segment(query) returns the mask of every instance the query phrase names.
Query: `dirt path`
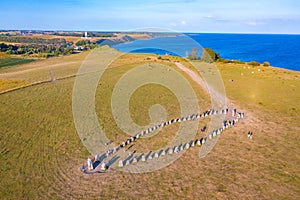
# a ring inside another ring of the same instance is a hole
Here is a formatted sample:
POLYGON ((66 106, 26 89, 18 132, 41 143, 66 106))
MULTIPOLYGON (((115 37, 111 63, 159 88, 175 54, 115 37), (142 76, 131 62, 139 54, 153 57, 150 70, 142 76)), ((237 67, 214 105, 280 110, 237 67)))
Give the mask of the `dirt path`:
POLYGON ((228 98, 225 96, 221 94, 215 90, 205 82, 204 82, 200 76, 193 71, 185 67, 185 66, 178 62, 175 62, 175 65, 181 70, 190 76, 192 80, 193 80, 201 86, 202 86, 202 88, 206 89, 209 94, 216 97, 220 100, 224 98, 228 104, 230 102, 228 98))

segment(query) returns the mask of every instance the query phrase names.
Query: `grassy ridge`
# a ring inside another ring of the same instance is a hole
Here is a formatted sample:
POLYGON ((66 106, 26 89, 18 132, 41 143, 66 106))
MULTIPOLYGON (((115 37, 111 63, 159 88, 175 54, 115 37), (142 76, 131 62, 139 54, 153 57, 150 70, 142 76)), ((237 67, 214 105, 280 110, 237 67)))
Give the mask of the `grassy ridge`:
MULTIPOLYGON (((65 79, 47 84, 39 85, 0 95, 0 128, 1 132, 0 149, 0 163, 1 171, 0 196, 5 199, 20 199, 43 198, 51 199, 114 198, 122 199, 131 198, 179 199, 177 198, 194 199, 300 199, 299 155, 300 83, 300 73, 281 69, 252 67, 249 70, 247 65, 218 63, 218 67, 222 75, 228 97, 233 101, 238 108, 246 113, 246 118, 235 128, 225 131, 213 151, 203 159, 198 159, 198 149, 191 149, 178 160, 166 168, 155 172, 144 174, 132 174, 117 172, 90 176, 80 173, 79 168, 89 155, 76 133, 72 113, 72 93, 74 78, 65 79), (246 134, 249 129, 254 132, 253 141, 248 140, 246 134)), ((96 95, 96 109, 101 124, 112 140, 120 141, 126 137, 114 123, 110 110, 110 99, 113 86, 122 75, 137 65, 133 63, 153 62, 146 59, 144 55, 129 55, 116 61, 105 73, 99 84, 96 95)), ((83 54, 62 58, 57 58, 7 69, 0 69, 0 73, 11 72, 0 79, 35 80, 48 78, 49 69, 53 69, 55 75, 64 76, 74 74, 84 58, 83 54), (69 58, 76 61, 71 64, 69 58), (29 67, 32 71, 26 71, 29 67)), ((131 114, 136 123, 145 124, 149 123, 148 109, 151 104, 158 102, 165 105, 172 118, 178 114, 178 105, 172 93, 165 88, 152 85, 148 85, 137 90, 133 95, 131 101, 131 114), (146 91, 151 98, 144 98, 146 91), (152 93, 153 89, 157 90, 159 95, 152 93)), ((137 150, 156 148, 165 143, 160 134, 148 140, 150 146, 143 146, 143 143, 137 143, 137 150)), ((209 99, 192 80, 193 88, 198 88, 199 103, 203 110, 209 107, 209 99)), ((177 126, 170 127, 162 132, 167 138, 172 138, 177 126)), ((165 61, 157 61, 172 67, 173 63, 165 61)), ((205 73, 210 73, 204 69, 205 73)))

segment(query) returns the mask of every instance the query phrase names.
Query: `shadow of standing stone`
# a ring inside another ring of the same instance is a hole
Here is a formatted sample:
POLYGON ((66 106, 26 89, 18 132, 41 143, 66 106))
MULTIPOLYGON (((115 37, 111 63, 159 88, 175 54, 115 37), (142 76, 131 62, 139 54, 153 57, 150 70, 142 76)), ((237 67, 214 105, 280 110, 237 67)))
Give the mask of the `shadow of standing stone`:
POLYGON ((138 162, 141 160, 144 155, 143 153, 141 154, 140 155, 136 157, 138 162))
POLYGON ((115 156, 110 160, 108 161, 107 166, 109 167, 115 163, 120 157, 119 156, 115 156))
POLYGON ((146 160, 148 160, 152 153, 152 151, 151 151, 145 156, 146 158, 146 160))

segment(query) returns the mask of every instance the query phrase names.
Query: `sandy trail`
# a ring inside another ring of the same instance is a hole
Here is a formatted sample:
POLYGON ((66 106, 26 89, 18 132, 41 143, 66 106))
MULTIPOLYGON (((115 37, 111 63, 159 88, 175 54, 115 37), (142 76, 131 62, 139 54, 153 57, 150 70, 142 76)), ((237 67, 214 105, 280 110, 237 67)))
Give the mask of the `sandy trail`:
POLYGON ((193 80, 201 86, 202 86, 202 88, 206 89, 209 94, 213 97, 214 96, 218 98, 218 100, 223 101, 221 100, 225 98, 226 101, 227 102, 229 102, 229 99, 226 98, 227 97, 221 94, 215 90, 205 82, 202 80, 200 76, 193 71, 185 67, 185 66, 178 62, 175 62, 175 65, 181 70, 190 76, 192 79, 193 80))
MULTIPOLYGON (((236 108, 241 111, 244 110, 240 106, 236 105, 229 99, 225 96, 221 94, 208 85, 198 74, 191 70, 187 68, 182 64, 178 62, 175 62, 175 65, 181 70, 191 77, 192 81, 193 80, 205 89, 211 96, 212 98, 213 94, 221 103, 223 98, 225 98, 225 103, 227 104, 226 106, 230 109, 236 108)), ((248 110, 247 112, 247 116, 251 115, 251 114, 248 110)), ((224 90, 224 94, 226 94, 225 92, 224 90)), ((224 89, 225 91, 225 88, 224 89)))

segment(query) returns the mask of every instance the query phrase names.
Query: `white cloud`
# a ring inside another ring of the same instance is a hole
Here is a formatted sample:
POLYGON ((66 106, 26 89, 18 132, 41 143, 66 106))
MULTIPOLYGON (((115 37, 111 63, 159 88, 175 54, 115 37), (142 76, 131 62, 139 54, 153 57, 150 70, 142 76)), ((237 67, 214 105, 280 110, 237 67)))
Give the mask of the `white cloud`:
POLYGON ((223 18, 217 18, 214 20, 219 21, 229 21, 227 19, 223 18))
POLYGON ((179 26, 184 26, 188 23, 184 20, 180 20, 182 21, 170 22, 169 25, 174 27, 179 26))
POLYGON ((212 15, 208 15, 203 18, 207 18, 210 19, 214 17, 212 15))
POLYGON ((257 24, 257 22, 255 21, 250 21, 246 22, 246 24, 252 26, 256 26, 257 24))
POLYGON ((262 21, 254 20, 250 20, 243 22, 247 25, 254 26, 265 25, 266 23, 262 21))

